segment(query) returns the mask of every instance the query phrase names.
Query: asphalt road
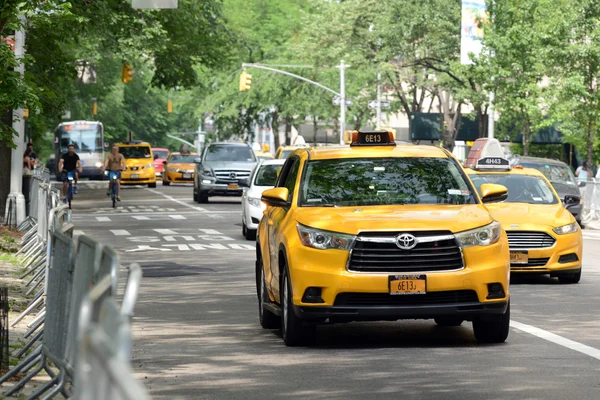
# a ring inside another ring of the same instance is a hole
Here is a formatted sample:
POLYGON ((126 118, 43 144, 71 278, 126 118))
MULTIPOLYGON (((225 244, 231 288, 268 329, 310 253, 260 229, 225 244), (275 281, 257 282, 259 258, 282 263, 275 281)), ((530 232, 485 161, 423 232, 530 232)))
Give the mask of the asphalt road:
POLYGON ((576 285, 560 285, 557 280, 545 277, 517 278, 511 281, 513 326, 506 344, 483 346, 475 342, 470 323, 451 328, 437 327, 433 321, 404 321, 393 323, 354 323, 319 327, 318 343, 308 348, 285 348, 277 331, 263 330, 258 323, 254 276, 254 243, 246 241, 241 234, 241 207, 239 198, 216 198, 206 205, 193 203, 191 186, 175 185, 155 189, 127 188, 122 191, 122 201, 114 211, 100 183, 82 183, 73 205, 73 216, 77 234, 86 234, 118 250, 123 267, 135 261, 142 265, 144 274, 134 322, 134 367, 136 376, 145 384, 155 399, 256 399, 275 398, 298 399, 399 398, 467 399, 600 399, 600 233, 585 231, 584 268, 582 281, 576 285))

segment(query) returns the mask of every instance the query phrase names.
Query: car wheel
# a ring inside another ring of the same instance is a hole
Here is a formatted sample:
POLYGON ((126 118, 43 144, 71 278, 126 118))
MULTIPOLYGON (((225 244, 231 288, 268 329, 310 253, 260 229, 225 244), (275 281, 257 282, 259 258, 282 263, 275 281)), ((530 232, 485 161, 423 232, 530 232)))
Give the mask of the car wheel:
POLYGON ((169 186, 170 184, 170 182, 169 182, 164 179, 162 181, 162 185, 165 186, 169 186))
POLYGON ((242 234, 245 238, 247 234, 247 227, 245 223, 243 221, 242 223, 242 234))
POLYGON ((245 236, 246 240, 255 240, 257 231, 252 229, 248 229, 246 225, 244 224, 243 223, 244 238, 245 236))
POLYGON ((199 204, 200 203, 208 203, 209 201, 209 197, 207 193, 205 192, 199 192, 198 197, 199 204))
POLYGON ((473 320, 473 329, 476 340, 480 343, 501 343, 505 342, 508 336, 510 327, 510 301, 505 312, 498 320, 487 321, 478 319, 473 320))
POLYGON ((297 317, 293 309, 291 285, 287 268, 284 267, 283 274, 281 281, 281 288, 280 292, 281 302, 281 331, 283 340, 286 346, 292 347, 302 345, 308 342, 316 333, 316 325, 304 325, 301 319, 297 317))
POLYGON ((194 202, 198 202, 198 195, 196 191, 193 191, 193 200, 194 202))
POLYGON ((156 188, 157 185, 155 181, 154 183, 149 183, 148 186, 150 188, 156 188))
POLYGON ((281 319, 269 311, 265 309, 265 304, 269 303, 270 301, 267 291, 264 276, 264 268, 262 258, 258 257, 256 264, 256 275, 257 293, 259 309, 259 322, 264 329, 276 329, 280 327, 281 319))
POLYGON ((446 327, 459 326, 461 325, 463 321, 464 320, 459 317, 446 316, 442 317, 434 318, 434 320, 437 325, 446 327))
POLYGON ((574 273, 563 274, 558 276, 559 282, 562 284, 578 284, 581 278, 581 268, 578 272, 574 273))

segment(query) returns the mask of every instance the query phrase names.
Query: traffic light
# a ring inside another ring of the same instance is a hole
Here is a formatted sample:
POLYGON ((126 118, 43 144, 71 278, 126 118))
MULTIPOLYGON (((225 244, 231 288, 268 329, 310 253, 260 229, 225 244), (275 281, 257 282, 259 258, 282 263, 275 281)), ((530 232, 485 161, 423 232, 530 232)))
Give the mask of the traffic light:
POLYGON ((28 108, 24 108, 26 109, 23 109, 23 117, 24 119, 28 119, 29 117, 29 112, 28 108))
POLYGON ((168 100, 167 107, 167 111, 168 113, 172 113, 172 101, 170 100, 168 100))
POLYGON ((124 63, 122 69, 122 82, 125 83, 131 82, 133 79, 133 68, 130 64, 126 63, 124 63))
POLYGON ((239 89, 241 92, 250 90, 251 86, 252 76, 245 71, 243 71, 240 76, 239 89))
POLYGON ((92 104, 92 115, 97 115, 97 103, 94 101, 92 104))

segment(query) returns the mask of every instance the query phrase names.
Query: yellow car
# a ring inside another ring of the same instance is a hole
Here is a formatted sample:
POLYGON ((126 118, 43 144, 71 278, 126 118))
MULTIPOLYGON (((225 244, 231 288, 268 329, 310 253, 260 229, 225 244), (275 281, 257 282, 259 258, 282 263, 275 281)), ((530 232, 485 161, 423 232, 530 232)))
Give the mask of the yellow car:
POLYGON ((124 156, 126 163, 126 170, 121 173, 121 185, 138 185, 147 184, 148 187, 155 188, 156 184, 155 170, 153 164, 153 156, 151 147, 148 143, 140 141, 132 141, 130 142, 118 143, 119 151, 124 156))
POLYGON ((299 148, 300 147, 294 146, 280 146, 277 150, 275 155, 275 159, 284 159, 288 157, 292 152, 299 148))
POLYGON ((561 199, 545 176, 535 168, 509 167, 506 160, 507 168, 487 168, 465 169, 476 187, 489 183, 500 184, 508 188, 508 198, 505 202, 487 205, 490 212, 502 225, 508 236, 511 258, 511 272, 547 274, 559 278, 560 283, 578 283, 581 277, 583 240, 581 230, 575 218, 567 207, 579 205, 580 197, 568 195, 561 199))
POLYGON ((163 162, 164 165, 162 179, 163 186, 167 186, 173 183, 194 183, 194 159, 200 156, 196 153, 171 153, 165 162, 163 162))
POLYGON ((259 161, 264 160, 273 160, 274 158, 274 157, 271 153, 267 152, 255 152, 255 154, 256 156, 259 161))
POLYGON ((395 144, 391 132, 354 132, 351 146, 297 149, 286 160, 274 188, 263 192, 262 200, 267 206, 257 232, 256 284, 259 303, 259 321, 265 329, 281 326, 283 340, 287 346, 297 345, 316 333, 316 324, 368 320, 430 319, 441 325, 460 325, 464 320, 471 321, 478 342, 504 342, 509 332, 509 249, 506 235, 483 203, 506 199, 506 188, 498 185, 483 185, 480 197, 454 156, 439 147, 395 144))

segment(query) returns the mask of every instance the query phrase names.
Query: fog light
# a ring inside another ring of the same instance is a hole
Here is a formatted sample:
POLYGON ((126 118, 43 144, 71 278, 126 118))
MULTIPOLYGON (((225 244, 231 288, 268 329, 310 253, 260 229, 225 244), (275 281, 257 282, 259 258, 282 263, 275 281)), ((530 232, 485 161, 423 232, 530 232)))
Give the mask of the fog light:
POLYGON ((307 288, 303 296, 302 301, 304 303, 323 303, 326 302, 322 299, 321 294, 322 289, 319 287, 310 287, 308 288, 307 288))
POLYGON ((207 179, 201 181, 203 182, 201 183, 205 184, 209 184, 212 182, 209 180, 205 180, 207 179))
POLYGON ((488 284, 488 294, 487 299, 498 299, 506 297, 502 284, 498 283, 490 283, 492 284, 488 284))

